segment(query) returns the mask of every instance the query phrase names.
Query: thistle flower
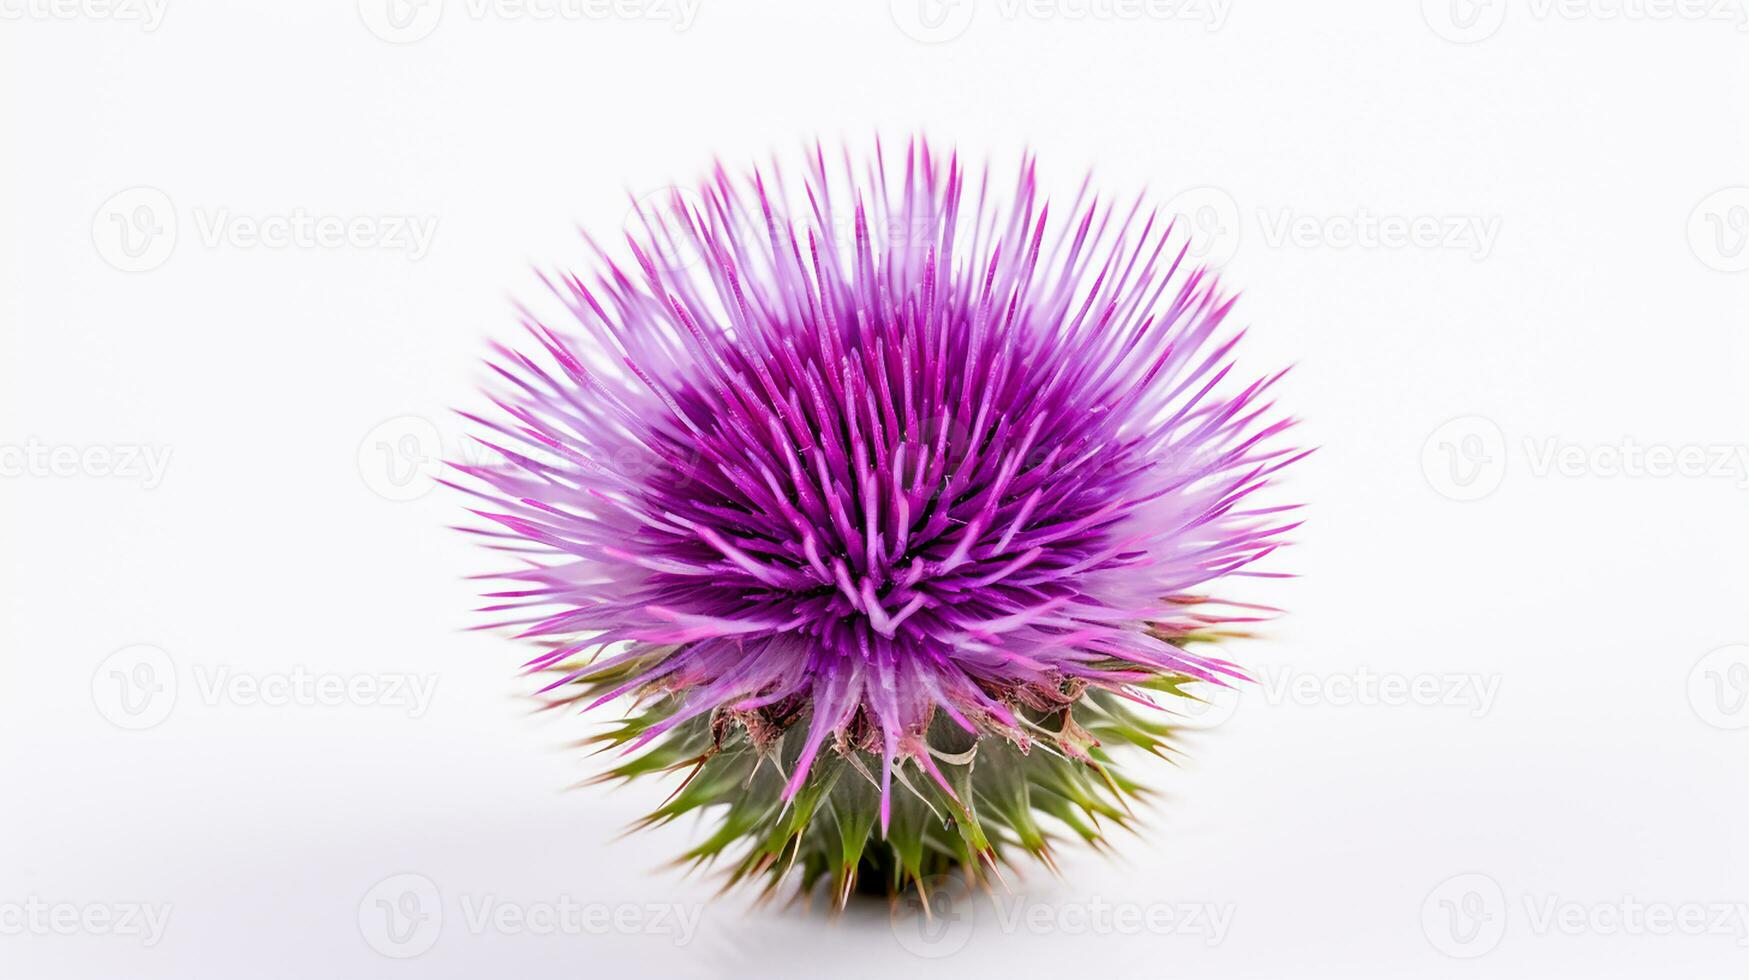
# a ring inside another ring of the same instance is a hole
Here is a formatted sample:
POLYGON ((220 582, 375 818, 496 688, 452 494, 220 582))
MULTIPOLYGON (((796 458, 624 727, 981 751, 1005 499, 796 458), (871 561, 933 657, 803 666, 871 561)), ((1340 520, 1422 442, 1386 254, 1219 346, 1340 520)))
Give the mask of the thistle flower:
POLYGON ((804 891, 827 879, 838 903, 857 885, 891 889, 955 867, 988 872, 1018 849, 1051 861, 1051 841, 1066 830, 1099 847, 1106 823, 1131 827, 1130 798, 1144 789, 1115 770, 1109 746, 1124 742, 1164 755, 1176 726, 1153 706, 1197 681, 1225 684, 1242 673, 1200 647, 1259 608, 1215 605, 1203 592, 1221 577, 1247 575, 1293 525, 1251 497, 1300 454, 1272 439, 1290 425, 1265 398, 1279 374, 1239 381, 1230 357, 1241 334, 1222 329, 1234 300, 1188 258, 1188 238, 1156 211, 1097 199, 1084 183, 1060 224, 1040 195, 1030 158, 1007 205, 957 160, 914 140, 895 167, 878 151, 864 170, 846 154, 840 173, 816 147, 793 194, 778 167, 734 181, 719 166, 695 196, 677 192, 639 215, 624 264, 593 243, 599 271, 545 280, 576 322, 561 330, 525 311, 529 352, 495 345, 493 414, 465 414, 497 461, 463 466, 489 544, 524 556, 487 608, 547 647, 528 667, 556 674, 560 703, 629 701, 631 710, 596 740, 626 753, 603 778, 687 770, 686 782, 644 824, 703 810, 718 820, 686 860, 732 855, 731 881, 764 878, 769 888, 798 868, 804 891))

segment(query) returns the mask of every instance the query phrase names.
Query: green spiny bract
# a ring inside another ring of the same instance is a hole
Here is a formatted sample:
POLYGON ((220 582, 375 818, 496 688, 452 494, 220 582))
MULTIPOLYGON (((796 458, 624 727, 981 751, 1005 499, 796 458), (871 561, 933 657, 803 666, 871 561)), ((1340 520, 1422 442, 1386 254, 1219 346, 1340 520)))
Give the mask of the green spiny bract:
MULTIPOLYGON (((951 797, 915 763, 899 767, 886 835, 878 825, 880 751, 869 727, 853 725, 832 753, 821 756, 792 800, 783 799, 807 726, 807 706, 798 699, 744 712, 722 709, 670 729, 592 779, 592 783, 667 774, 677 786, 665 801, 633 826, 640 831, 693 814, 703 817, 703 837, 676 861, 696 867, 724 864, 724 888, 752 884, 768 897, 782 893, 785 881, 794 882, 798 897, 823 892, 839 908, 857 893, 895 895, 953 873, 984 883, 1001 878, 1000 867, 1024 852, 1055 870, 1054 843, 1075 838, 1096 849, 1108 848, 1112 829, 1134 832, 1137 819, 1134 806, 1152 792, 1120 769, 1114 756, 1136 749, 1170 759, 1179 729, 1169 709, 1173 699, 1198 700, 1185 687, 1196 679, 1168 674, 1133 687, 1153 693, 1160 706, 1143 705, 1105 690, 1064 684, 1058 705, 1014 704, 1025 731, 1018 739, 974 737, 942 717, 930 724, 926 741, 935 764, 955 793, 951 797)), ((623 750, 673 714, 679 694, 655 690, 607 731, 584 740, 605 750, 623 750)), ((592 701, 650 664, 638 661, 589 674, 586 665, 564 663, 551 668, 569 674, 586 671, 565 688, 561 704, 592 701)))

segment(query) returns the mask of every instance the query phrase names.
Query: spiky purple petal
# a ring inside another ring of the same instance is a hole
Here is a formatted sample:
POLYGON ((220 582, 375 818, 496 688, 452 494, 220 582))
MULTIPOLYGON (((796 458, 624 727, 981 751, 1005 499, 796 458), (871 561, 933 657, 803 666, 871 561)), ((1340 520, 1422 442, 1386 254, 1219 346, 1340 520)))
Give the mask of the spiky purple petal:
POLYGON ((1240 336, 1223 328, 1233 302, 1208 271, 1188 267, 1186 238, 1160 214, 1079 194, 1058 226, 1026 160, 1010 203, 1001 205, 957 160, 913 141, 895 177, 878 151, 868 172, 833 175, 816 149, 797 197, 787 195, 777 169, 737 185, 719 167, 692 202, 676 192, 667 208, 639 209, 641 229, 626 238, 635 269, 606 256, 590 282, 569 274, 548 281, 576 323, 566 332, 527 316, 533 354, 497 347, 492 416, 467 415, 496 462, 459 468, 478 483, 500 547, 527 555, 492 598, 523 636, 558 639, 563 647, 530 663, 539 670, 594 649, 641 667, 598 700, 654 689, 678 696, 678 708, 631 743, 634 749, 703 714, 805 704, 800 757, 783 790, 793 798, 822 751, 879 753, 882 827, 887 826, 895 764, 913 759, 952 796, 923 741, 937 711, 973 733, 1027 743, 1015 711, 1087 685, 1114 691, 1166 674, 1221 682, 1238 671, 1169 641, 1210 622, 1188 612, 1183 598, 1269 554, 1292 523, 1250 499, 1298 455, 1275 438, 1287 427, 1267 397, 1279 374, 1241 383, 1230 355, 1240 336))

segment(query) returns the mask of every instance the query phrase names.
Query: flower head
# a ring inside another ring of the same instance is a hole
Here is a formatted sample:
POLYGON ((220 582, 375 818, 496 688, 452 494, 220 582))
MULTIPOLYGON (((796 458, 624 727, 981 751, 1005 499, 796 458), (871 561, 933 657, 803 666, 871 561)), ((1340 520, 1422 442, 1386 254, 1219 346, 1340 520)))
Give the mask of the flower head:
POLYGON ((1217 578, 1248 574, 1293 525, 1252 496, 1299 453, 1273 439, 1289 425, 1266 397, 1278 377, 1235 375, 1229 295, 1189 258, 1187 237, 1158 212, 1081 193, 1053 216, 1027 160, 1007 201, 957 160, 915 140, 900 158, 830 166, 816 149, 795 188, 775 169, 734 181, 720 167, 696 194, 677 192, 639 214, 625 263, 600 248, 597 274, 548 280, 575 322, 560 328, 526 317, 534 348, 497 348, 492 414, 467 415, 498 462, 465 466, 490 542, 523 555, 491 607, 550 648, 529 664, 593 707, 626 695, 642 706, 603 739, 634 754, 615 774, 690 767, 696 777, 653 820, 700 807, 727 806, 721 840, 692 856, 710 857, 736 838, 750 843, 737 877, 800 861, 807 881, 830 874, 842 895, 862 864, 900 881, 941 861, 974 865, 1012 843, 1043 852, 1038 810, 1096 841, 1084 818, 1125 820, 1131 784, 1113 779, 1102 743, 1114 738, 1158 748, 1169 730, 1125 705, 1194 680, 1221 683, 1239 672, 1191 643, 1245 612, 1214 613, 1201 595, 1217 578))

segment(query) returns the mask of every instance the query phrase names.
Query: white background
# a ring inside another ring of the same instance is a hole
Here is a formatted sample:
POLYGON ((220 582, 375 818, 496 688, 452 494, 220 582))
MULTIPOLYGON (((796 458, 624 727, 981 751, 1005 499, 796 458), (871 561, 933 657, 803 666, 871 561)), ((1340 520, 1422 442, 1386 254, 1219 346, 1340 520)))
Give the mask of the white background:
POLYGON ((153 24, 96 1, 0 0, 2 90, 0 484, 0 974, 9 977, 982 977, 1743 976, 1749 961, 1749 751, 1749 650, 1749 615, 1749 472, 1734 453, 1749 442, 1749 144, 1749 41, 1742 4, 1663 6, 1267 2, 1160 8, 857 3, 761 5, 705 0, 682 30, 668 5, 572 20, 450 0, 440 19, 397 30, 372 0, 263 3, 172 0, 153 24), (1047 185, 1067 196, 1090 165, 1104 189, 1181 200, 1244 295, 1245 364, 1259 373, 1296 361, 1281 398, 1319 450, 1277 495, 1308 502, 1308 523, 1278 566, 1300 573, 1259 593, 1292 613, 1232 652, 1264 682, 1204 718, 1184 766, 1146 769, 1168 795, 1115 862, 1067 848, 1063 881, 1034 868, 997 907, 964 904, 933 934, 872 907, 842 917, 710 900, 715 882, 660 867, 697 828, 614 839, 666 786, 565 791, 594 768, 569 742, 592 730, 586 719, 530 713, 521 647, 470 626, 471 574, 491 564, 452 531, 460 502, 431 486, 420 457, 453 450, 487 338, 515 334, 511 297, 537 293, 530 265, 581 265, 578 223, 613 238, 633 196, 701 176, 714 154, 736 169, 817 136, 864 148, 917 131, 1003 165, 1034 148, 1047 185), (566 897, 639 916, 675 902, 699 924, 683 937, 647 918, 603 934, 526 935, 468 919, 487 900, 533 913, 566 897), (393 215, 437 224, 423 255, 391 243, 258 245, 246 226, 298 212, 372 223, 393 215), (436 685, 424 712, 364 693, 338 704, 270 703, 214 680, 271 683, 299 673, 367 684, 409 676, 436 685), (105 910, 138 903, 171 909, 158 939, 30 917, 33 903, 105 910), (1124 934, 1101 908, 1156 914, 1193 905, 1228 917, 1124 934), (1619 459, 1653 446, 1709 460, 1704 473, 1620 473, 1619 459), (1351 223, 1433 221, 1439 240, 1349 243, 1351 223), (161 474, 114 473, 90 448, 141 447, 171 455, 161 474), (377 899, 405 893, 427 925, 388 939, 377 899), (1648 929, 1623 904, 1705 916, 1700 934, 1648 929), (115 222, 166 218, 147 252, 115 222), (1452 227, 1495 229, 1488 242, 1444 239, 1452 227))

